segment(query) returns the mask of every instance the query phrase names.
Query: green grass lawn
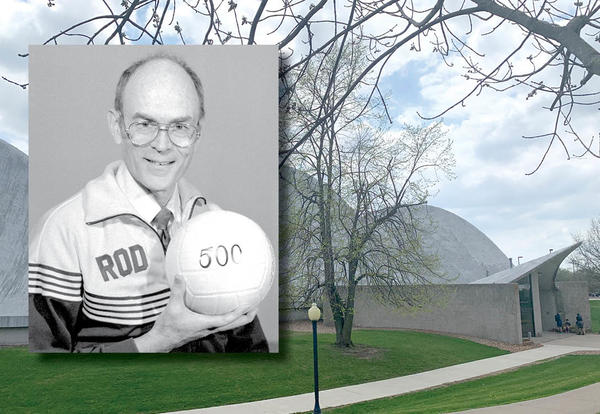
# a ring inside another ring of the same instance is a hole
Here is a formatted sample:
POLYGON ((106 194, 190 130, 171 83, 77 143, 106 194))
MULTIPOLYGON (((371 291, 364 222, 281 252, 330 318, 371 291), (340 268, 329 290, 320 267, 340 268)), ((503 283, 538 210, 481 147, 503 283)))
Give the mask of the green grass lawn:
MULTIPOLYGON (((312 335, 308 333, 284 333, 280 339, 280 354, 262 355, 245 354, 219 355, 186 354, 148 355, 120 354, 31 354, 24 348, 0 348, 0 387, 2 393, 0 406, 3 412, 86 412, 116 412, 123 413, 172 411, 264 399, 313 391, 312 359, 312 335)), ((341 353, 333 346, 334 334, 319 334, 319 367, 321 389, 331 388, 414 373, 473 360, 501 355, 504 351, 457 338, 407 331, 394 331, 358 330, 353 335, 353 342, 377 349, 377 353, 368 360, 359 353, 354 355, 341 353)))
POLYGON ((590 300, 589 303, 590 303, 590 307, 592 323, 592 331, 597 334, 600 330, 600 300, 590 300))
POLYGON ((442 413, 505 404, 553 395, 600 381, 600 355, 574 355, 531 366, 521 368, 515 371, 426 391, 422 391, 391 398, 370 401, 336 409, 323 410, 328 413, 337 414, 362 413, 442 413))

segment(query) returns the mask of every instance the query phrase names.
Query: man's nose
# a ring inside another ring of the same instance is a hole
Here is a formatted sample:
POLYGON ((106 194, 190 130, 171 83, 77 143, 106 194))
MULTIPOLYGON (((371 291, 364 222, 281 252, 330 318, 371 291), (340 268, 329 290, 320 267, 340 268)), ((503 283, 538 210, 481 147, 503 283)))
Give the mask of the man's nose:
POLYGON ((170 138, 168 134, 168 127, 164 126, 160 126, 155 139, 151 142, 151 146, 158 152, 163 152, 169 149, 171 145, 170 138))

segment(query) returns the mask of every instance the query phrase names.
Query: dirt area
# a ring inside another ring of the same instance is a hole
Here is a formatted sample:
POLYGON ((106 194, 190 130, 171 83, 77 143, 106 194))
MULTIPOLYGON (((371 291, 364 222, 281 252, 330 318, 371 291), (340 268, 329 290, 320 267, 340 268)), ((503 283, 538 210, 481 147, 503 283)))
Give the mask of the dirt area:
MULTIPOLYGON (((523 344, 511 344, 502 342, 479 338, 460 335, 449 334, 441 333, 441 334, 468 340, 485 345, 498 348, 513 353, 535 348, 543 346, 542 344, 538 344, 528 340, 524 340, 523 344)), ((436 333, 440 334, 439 332, 430 332, 432 333, 436 333)))
MULTIPOLYGON (((455 337, 498 348, 513 353, 542 346, 541 344, 537 344, 527 340, 525 340, 523 344, 519 345, 479 338, 462 335, 443 333, 432 331, 420 330, 420 332, 439 334, 455 337)), ((303 332, 308 332, 312 331, 311 321, 291 321, 289 322, 283 322, 280 324, 280 328, 292 331, 303 332)), ((326 326, 321 322, 319 321, 317 329, 319 333, 335 333, 335 330, 333 326, 326 326)), ((372 356, 376 354, 376 353, 367 350, 368 347, 364 347, 363 351, 357 350, 356 353, 362 352, 367 355, 371 352, 372 356)), ((386 328, 370 328, 368 329, 386 330, 386 328)), ((387 328, 387 330, 402 330, 400 329, 391 329, 387 328)), ((348 350, 349 354, 354 351, 348 350)), ((354 328, 357 329, 366 329, 364 328, 354 328)), ((364 357, 369 359, 369 356, 364 357)))
POLYGON ((571 355, 600 355, 600 351, 590 350, 592 351, 579 351, 571 353, 571 355))
POLYGON ((353 347, 342 350, 342 354, 356 357, 354 358, 369 360, 382 358, 387 350, 385 349, 369 347, 361 344, 358 344, 353 347))
MULTIPOLYGON (((359 359, 364 359, 368 360, 381 358, 385 354, 386 349, 370 347, 361 344, 357 344, 353 347, 344 349, 341 353, 348 355, 353 356, 359 359)), ((286 330, 298 332, 312 332, 312 323, 309 321, 291 321, 289 322, 284 322, 280 323, 280 328, 286 330)), ((333 326, 326 326, 320 321, 316 330, 320 333, 328 333, 335 334, 335 330, 333 326)))

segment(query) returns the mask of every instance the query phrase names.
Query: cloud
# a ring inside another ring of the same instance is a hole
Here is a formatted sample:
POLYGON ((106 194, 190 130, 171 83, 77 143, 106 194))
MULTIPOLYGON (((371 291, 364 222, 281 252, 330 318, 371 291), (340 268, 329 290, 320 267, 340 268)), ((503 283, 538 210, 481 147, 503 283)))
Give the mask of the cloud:
MULTIPOLYGON (((581 151, 582 147, 573 142, 574 135, 565 132, 566 127, 560 124, 558 130, 568 147, 568 155, 556 139, 542 167, 533 176, 524 175, 535 169, 547 148, 550 138, 523 140, 522 135, 535 135, 552 131, 556 113, 542 108, 552 102, 552 98, 539 93, 527 100, 528 89, 518 87, 504 92, 497 92, 487 88, 445 114, 443 120, 454 143, 457 179, 450 181, 442 181, 439 186, 439 192, 430 200, 431 204, 445 208, 465 218, 485 233, 510 257, 524 256, 525 261, 573 243, 572 234, 585 231, 591 218, 600 216, 600 181, 597 177, 600 170, 600 160, 591 157, 567 160, 568 156, 581 151)), ((435 115, 460 101, 473 86, 473 81, 464 77, 464 67, 456 57, 450 59, 453 67, 446 66, 438 56, 436 65, 422 65, 426 70, 403 72, 414 64, 407 64, 386 76, 394 94, 393 101, 396 121, 418 123, 422 122, 415 114, 435 115), (411 88, 414 94, 408 99, 397 98, 411 88)), ((518 30, 501 30, 493 36, 481 37, 482 27, 475 27, 469 45, 483 52, 489 67, 498 63, 508 49, 522 40, 523 36, 518 30)), ((578 131, 589 141, 593 135, 598 146, 598 105, 574 107, 573 119, 578 131)), ((597 91, 599 79, 594 78, 588 88, 597 91)), ((526 59, 522 59, 524 69, 531 63, 526 59)), ((404 51, 398 57, 399 61, 408 52, 404 51)))
MULTIPOLYGON (((60 31, 86 18, 107 11, 95 3, 72 0, 62 0, 50 9, 45 2, 28 2, 13 0, 3 2, 3 11, 0 15, 0 42, 2 46, 0 50, 0 75, 19 83, 28 83, 28 59, 17 55, 27 53, 29 44, 41 44, 60 31)), ((28 105, 27 100, 28 92, 23 90, 19 87, 2 80, 0 84, 0 138, 14 145, 25 152, 28 152, 28 105)), ((81 37, 63 37, 60 43, 82 43, 81 37)), ((91 27, 99 27, 100 23, 93 23, 91 27)))
MULTIPOLYGON (((591 218, 600 216, 600 182, 598 175, 600 159, 568 160, 560 145, 554 144, 543 167, 533 177, 524 175, 535 168, 546 148, 547 140, 523 140, 521 136, 547 132, 552 127, 554 114, 541 108, 552 100, 540 93, 527 100, 528 89, 516 88, 503 93, 486 90, 444 115, 443 120, 454 143, 457 179, 440 183, 440 191, 430 202, 455 212, 479 227, 510 256, 522 255, 527 260, 571 243, 571 233, 586 230, 591 218)), ((432 51, 431 38, 422 42, 422 52, 411 51, 409 43, 390 58, 386 66, 381 83, 383 91, 391 90, 393 94, 388 101, 390 113, 396 124, 424 122, 417 114, 435 115, 461 99, 474 83, 464 77, 463 63, 456 54, 449 58, 450 68, 432 51)), ((58 31, 84 19, 107 11, 102 2, 58 1, 55 7, 48 8, 45 1, 29 2, 10 0, 3 2, 3 12, 0 17, 0 73, 18 82, 27 82, 27 59, 16 55, 26 52, 28 44, 40 44, 58 31)), ((472 35, 466 35, 467 19, 450 21, 450 29, 470 46, 485 54, 485 58, 478 59, 483 69, 493 68, 510 49, 521 42, 524 33, 507 24, 490 36, 481 35, 499 21, 475 22, 472 35)), ((0 85, 0 137, 27 151, 27 92, 3 81, 0 85)), ((181 25, 186 43, 202 43, 208 22, 184 3, 178 3, 175 21, 181 25)), ((581 106, 572 114, 582 138, 589 140, 593 135, 598 146, 598 106, 581 106)), ((293 28, 287 22, 273 35, 268 34, 280 24, 278 18, 267 18, 258 27, 256 40, 260 44, 275 44, 293 28)), ((398 23, 397 19, 380 14, 363 28, 367 33, 380 33, 398 23)), ((325 23, 311 25, 316 45, 331 35, 331 25, 325 23)), ((237 16, 253 17, 258 3, 238 1, 237 16)), ((306 47, 307 32, 303 31, 290 45, 296 59, 306 47)), ((528 69, 531 64, 527 57, 529 50, 525 49, 512 60, 515 70, 528 69)), ((232 13, 223 10, 221 17, 228 30, 236 31, 232 13)), ((179 42, 173 24, 164 28, 163 35, 168 41, 179 42)), ((561 126, 571 154, 581 150, 561 126)), ((332 8, 325 8, 316 15, 323 22, 334 16, 332 8)), ((84 43, 85 39, 78 37, 62 37, 61 43, 84 43)), ((595 76, 588 85, 589 89, 598 90, 600 79, 595 76)), ((457 9, 463 2, 456 0, 444 4, 450 9, 457 9)), ((115 12, 121 12, 120 0, 109 1, 115 12)), ((338 17, 347 17, 348 8, 338 7, 338 17)), ((108 21, 99 21, 91 24, 90 32, 108 21)), ((307 5, 296 12, 306 15, 307 5)), ((240 28, 248 33, 249 24, 240 28)))

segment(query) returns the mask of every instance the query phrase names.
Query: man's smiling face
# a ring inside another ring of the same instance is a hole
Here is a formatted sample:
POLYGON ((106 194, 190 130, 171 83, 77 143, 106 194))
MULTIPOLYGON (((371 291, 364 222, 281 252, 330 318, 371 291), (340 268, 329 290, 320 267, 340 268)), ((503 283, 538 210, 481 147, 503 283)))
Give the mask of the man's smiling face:
POLYGON ((135 121, 146 121, 167 124, 182 122, 195 126, 199 123, 200 109, 199 98, 191 78, 179 65, 169 60, 151 60, 138 68, 131 76, 123 91, 122 100, 123 104, 120 122, 120 139, 115 138, 118 143, 122 141, 124 160, 130 173, 137 182, 151 192, 161 204, 165 204, 171 196, 176 184, 184 174, 190 164, 196 143, 186 148, 177 147, 170 141, 166 128, 161 129, 155 139, 145 146, 134 146, 126 136, 125 129, 135 121))

